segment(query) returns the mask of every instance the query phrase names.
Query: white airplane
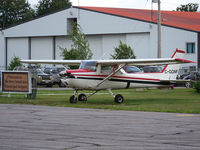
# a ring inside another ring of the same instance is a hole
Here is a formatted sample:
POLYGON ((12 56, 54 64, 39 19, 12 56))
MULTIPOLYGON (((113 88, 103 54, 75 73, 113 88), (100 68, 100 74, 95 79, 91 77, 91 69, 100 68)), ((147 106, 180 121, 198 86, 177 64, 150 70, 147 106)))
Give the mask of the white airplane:
POLYGON ((111 90, 114 89, 142 88, 147 88, 156 87, 160 88, 169 87, 172 83, 177 82, 176 77, 177 77, 180 64, 185 63, 195 63, 195 62, 188 60, 182 58, 185 52, 181 50, 176 49, 174 53, 171 58, 149 59, 129 59, 107 60, 21 60, 21 63, 36 64, 61 64, 76 65, 80 65, 79 69, 71 70, 66 70, 66 77, 61 81, 66 85, 71 88, 75 90, 73 95, 69 99, 70 103, 77 103, 77 94, 79 90, 92 90, 95 92, 87 96, 84 94, 79 94, 78 99, 80 101, 87 101, 87 98, 93 95, 97 92, 101 90, 108 90, 110 94, 114 97, 114 101, 117 103, 121 103, 125 100, 121 94, 114 95, 111 90), (161 72, 147 73, 140 72, 134 73, 128 73, 127 69, 135 69, 129 66, 145 66, 149 65, 165 65, 161 72))

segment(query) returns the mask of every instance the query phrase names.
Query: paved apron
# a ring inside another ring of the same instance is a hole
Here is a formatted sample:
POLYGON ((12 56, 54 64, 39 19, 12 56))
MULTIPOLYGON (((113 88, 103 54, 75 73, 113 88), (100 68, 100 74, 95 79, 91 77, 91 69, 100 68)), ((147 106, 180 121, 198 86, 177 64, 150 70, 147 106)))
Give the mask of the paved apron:
POLYGON ((115 111, 92 109, 69 108, 59 107, 20 105, 0 104, 0 150, 163 150, 200 150, 200 115, 169 113, 143 112, 131 111, 115 111))

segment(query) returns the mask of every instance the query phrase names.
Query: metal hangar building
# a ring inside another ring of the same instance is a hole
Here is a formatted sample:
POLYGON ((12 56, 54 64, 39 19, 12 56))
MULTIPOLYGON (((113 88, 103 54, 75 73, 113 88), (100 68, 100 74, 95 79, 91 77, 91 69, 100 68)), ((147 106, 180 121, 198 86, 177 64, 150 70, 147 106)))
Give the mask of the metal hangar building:
MULTIPOLYGON (((62 59, 60 47, 65 48, 70 48, 71 42, 67 35, 71 28, 72 22, 76 21, 81 26, 82 30, 87 36, 93 55, 93 59, 110 59, 114 51, 114 47, 118 46, 120 40, 130 46, 134 51, 137 58, 157 58, 157 11, 137 9, 111 8, 99 7, 77 7, 73 6, 29 21, 4 29, 0 29, 0 70, 7 69, 12 57, 17 56, 21 59, 62 59)), ((200 68, 200 13, 196 12, 161 11, 162 23, 161 29, 162 39, 161 45, 163 58, 171 57, 176 48, 186 51, 185 59, 189 59, 197 62, 197 64, 190 64, 184 67, 187 69, 193 70, 196 68, 200 68)))

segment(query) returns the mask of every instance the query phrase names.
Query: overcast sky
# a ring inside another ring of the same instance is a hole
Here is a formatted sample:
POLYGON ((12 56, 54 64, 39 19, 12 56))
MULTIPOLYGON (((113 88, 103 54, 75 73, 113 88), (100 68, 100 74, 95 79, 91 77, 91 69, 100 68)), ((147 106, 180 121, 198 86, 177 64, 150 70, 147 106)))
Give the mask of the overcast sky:
MULTIPOLYGON (((106 7, 111 7, 126 8, 143 9, 151 9, 152 6, 151 3, 152 0, 70 0, 74 6, 89 6, 106 7)), ((200 4, 200 0, 161 0, 161 9, 164 10, 174 10, 179 6, 182 4, 192 3, 196 3, 200 4)), ((39 0, 28 0, 31 5, 33 6, 37 4, 39 0)), ((153 9, 157 9, 157 4, 153 4, 153 9)))

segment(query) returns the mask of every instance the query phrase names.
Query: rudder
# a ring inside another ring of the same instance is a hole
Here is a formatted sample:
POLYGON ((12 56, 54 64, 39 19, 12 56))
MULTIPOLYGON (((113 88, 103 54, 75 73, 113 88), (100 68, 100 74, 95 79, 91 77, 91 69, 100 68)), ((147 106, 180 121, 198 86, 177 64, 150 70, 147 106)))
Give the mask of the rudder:
MULTIPOLYGON (((180 64, 174 64, 172 65, 165 65, 164 69, 162 71, 163 75, 164 73, 164 78, 167 80, 176 80, 180 67, 180 64)), ((185 51, 177 49, 176 50, 172 56, 171 58, 183 58, 183 57, 185 53, 185 51)))

